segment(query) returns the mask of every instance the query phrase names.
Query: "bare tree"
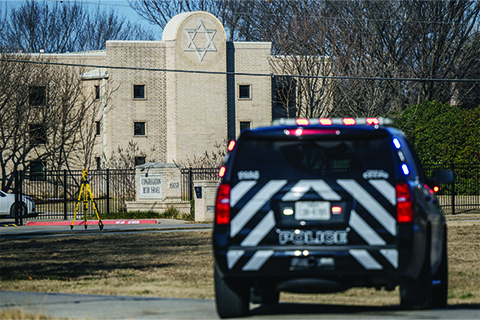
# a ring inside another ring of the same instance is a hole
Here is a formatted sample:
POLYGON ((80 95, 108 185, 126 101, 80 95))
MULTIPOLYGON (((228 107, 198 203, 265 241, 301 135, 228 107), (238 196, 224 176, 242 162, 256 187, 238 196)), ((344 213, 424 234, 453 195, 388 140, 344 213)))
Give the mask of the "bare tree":
POLYGON ((135 161, 137 157, 145 157, 146 161, 148 156, 148 162, 156 162, 156 159, 152 155, 156 152, 156 147, 154 146, 150 149, 148 153, 143 150, 141 150, 137 143, 131 140, 126 147, 118 146, 116 150, 112 152, 110 159, 108 161, 108 167, 114 169, 134 169, 136 165, 136 161, 135 161))
POLYGON ((296 117, 306 117, 311 118, 328 116, 331 110, 331 80, 315 76, 323 76, 330 75, 332 71, 332 63, 327 55, 327 46, 326 41, 329 28, 323 20, 311 18, 323 15, 324 7, 315 2, 288 2, 283 6, 284 18, 271 36, 275 46, 275 50, 278 54, 270 61, 275 73, 290 75, 314 76, 312 77, 299 77, 287 84, 285 93, 289 95, 294 83, 295 85, 296 117))
POLYGON ((228 140, 224 140, 223 143, 214 142, 214 150, 210 152, 206 151, 200 156, 198 157, 194 155, 193 157, 188 157, 184 160, 178 162, 174 160, 176 166, 181 168, 182 167, 186 168, 190 167, 195 168, 220 168, 224 163, 225 157, 227 153, 228 140))
POLYGON ((98 114, 98 107, 91 96, 84 94, 82 83, 78 75, 82 71, 75 68, 49 65, 35 62, 46 62, 42 55, 34 56, 27 54, 17 55, 3 54, 2 59, 18 60, 15 62, 0 61, 0 115, 2 120, 0 124, 0 160, 2 183, 2 189, 9 189, 13 181, 12 173, 16 170, 25 170, 31 168, 32 163, 39 163, 49 169, 60 169, 83 165, 87 169, 91 158, 91 154, 95 144, 84 141, 85 133, 92 125, 92 114, 98 114))
POLYGON ((246 18, 250 12, 254 11, 258 3, 255 1, 232 1, 224 0, 220 1, 214 0, 185 0, 175 1, 153 0, 142 0, 136 1, 129 0, 130 5, 139 15, 152 24, 159 26, 163 30, 168 22, 177 14, 185 12, 202 11, 210 12, 218 18, 226 29, 228 40, 232 41, 249 39, 249 31, 252 30, 249 26, 246 18))
MULTIPOLYGON (((13 171, 26 168, 27 157, 32 147, 32 143, 39 138, 40 128, 31 128, 28 123, 34 118, 33 109, 28 107, 29 103, 29 91, 33 89, 28 86, 35 81, 45 70, 41 67, 36 70, 32 70, 31 65, 26 63, 21 63, 15 64, 2 62, 0 65, 0 117, 2 120, 0 123, 0 163, 2 183, 1 190, 9 190, 13 182, 13 171)), ((2 58, 7 57, 3 53, 2 58)), ((28 60, 30 57, 23 57, 28 60)))
MULTIPOLYGON (((391 112, 401 112, 407 106, 425 100, 438 100, 445 103, 452 99, 452 89, 455 85, 451 83, 435 81, 408 82, 388 81, 389 78, 413 78, 432 79, 465 78, 480 55, 480 42, 473 37, 478 30, 480 3, 475 1, 353 1, 341 4, 332 2, 331 15, 336 17, 333 34, 337 48, 333 51, 338 53, 333 74, 353 77, 349 80, 336 82, 335 105, 346 107, 341 111, 352 115, 369 114, 387 114, 391 112), (385 80, 362 80, 355 77, 377 77, 385 80)), ((471 87, 476 84, 465 84, 461 86, 471 87)))
POLYGON ((138 24, 127 22, 125 17, 120 17, 115 9, 101 11, 98 5, 94 13, 89 12, 81 2, 54 2, 29 0, 24 2, 17 8, 12 8, 4 21, 3 30, 0 36, 2 45, 11 52, 21 51, 31 53, 37 53, 43 50, 50 53, 78 52, 79 51, 104 49, 107 40, 153 40, 152 32, 145 30, 138 24))

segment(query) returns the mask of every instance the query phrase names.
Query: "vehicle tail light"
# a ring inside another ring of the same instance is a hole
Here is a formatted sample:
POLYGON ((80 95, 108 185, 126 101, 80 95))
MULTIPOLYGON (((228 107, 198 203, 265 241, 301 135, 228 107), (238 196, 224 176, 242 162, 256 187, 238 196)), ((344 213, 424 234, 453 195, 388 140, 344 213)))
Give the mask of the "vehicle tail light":
POLYGON ((215 205, 216 205, 215 216, 215 223, 218 225, 224 225, 230 223, 230 197, 231 187, 227 184, 221 184, 218 189, 217 194, 215 205))
POLYGON ((403 182, 401 183, 397 183, 396 187, 397 205, 397 223, 408 223, 413 221, 413 214, 412 201, 410 189, 409 185, 403 182))

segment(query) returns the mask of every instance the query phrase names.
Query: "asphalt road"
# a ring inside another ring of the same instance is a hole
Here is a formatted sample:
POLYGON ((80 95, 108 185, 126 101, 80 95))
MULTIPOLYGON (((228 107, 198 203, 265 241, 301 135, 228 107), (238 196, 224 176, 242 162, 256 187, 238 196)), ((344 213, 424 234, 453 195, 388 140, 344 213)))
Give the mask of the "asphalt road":
MULTIPOLYGON (((151 297, 91 295, 25 292, 14 292, 0 291, 0 310, 19 309, 32 314, 43 314, 58 318, 81 319, 217 319, 214 300, 157 298, 151 297)), ((480 305, 457 305, 444 309, 413 311, 403 311, 398 306, 376 307, 359 307, 344 305, 326 305, 282 303, 276 306, 266 306, 252 305, 250 319, 411 319, 480 319, 480 305)), ((38 226, 0 227, 0 239, 6 237, 10 238, 31 237, 87 235, 115 232, 127 233, 134 232, 163 232, 175 230, 185 231, 211 228, 211 224, 185 224, 176 220, 162 219, 156 224, 132 225, 105 225, 104 231, 99 231, 97 226, 93 225, 84 230, 83 226, 75 226, 71 232, 69 226, 38 226)))
MULTIPOLYGON (((27 292, 12 292, 0 291, 0 309, 6 310, 20 307, 23 311, 36 315, 41 314, 59 318, 80 319, 218 319, 215 309, 215 304, 213 300, 182 299, 124 296, 89 295, 27 292)), ((252 305, 250 319, 390 319, 480 319, 480 311, 477 306, 455 306, 445 309, 414 311, 403 311, 396 306, 378 307, 364 307, 329 305, 299 304, 291 304, 283 303, 276 306, 264 306, 252 305)))

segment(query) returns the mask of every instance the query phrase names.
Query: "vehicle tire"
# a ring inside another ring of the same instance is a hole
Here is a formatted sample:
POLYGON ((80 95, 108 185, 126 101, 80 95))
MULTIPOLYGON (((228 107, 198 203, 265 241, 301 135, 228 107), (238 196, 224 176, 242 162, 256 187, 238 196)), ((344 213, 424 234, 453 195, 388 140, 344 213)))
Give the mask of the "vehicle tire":
POLYGON ((249 311, 249 288, 241 285, 240 283, 227 283, 221 276, 218 270, 218 267, 215 267, 214 277, 215 283, 215 290, 217 313, 222 318, 229 318, 246 316, 249 311))
MULTIPOLYGON (((28 209, 26 204, 24 203, 22 203, 20 210, 20 216, 24 216, 28 213, 28 209)), ((13 217, 17 217, 16 206, 14 203, 11 207, 10 211, 10 215, 13 217)))
POLYGON ((432 278, 430 260, 431 249, 430 242, 430 236, 427 232, 427 242, 424 259, 422 264, 420 273, 417 279, 405 276, 401 278, 400 289, 401 307, 405 309, 427 309, 431 308, 432 300, 432 278))
POLYGON ((274 292, 272 292, 262 295, 261 300, 262 300, 262 304, 273 305, 278 304, 279 300, 280 292, 276 291, 274 292))
POLYGON ((448 266, 447 243, 447 233, 446 228, 443 236, 442 249, 442 259, 437 272, 433 275, 432 280, 432 307, 437 308, 447 308, 448 292, 448 266))

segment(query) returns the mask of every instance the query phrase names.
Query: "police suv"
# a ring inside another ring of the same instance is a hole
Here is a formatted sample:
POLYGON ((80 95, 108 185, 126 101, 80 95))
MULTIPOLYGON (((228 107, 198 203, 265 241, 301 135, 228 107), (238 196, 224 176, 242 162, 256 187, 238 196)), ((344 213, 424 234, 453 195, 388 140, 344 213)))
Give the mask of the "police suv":
POLYGON ((439 173, 437 181, 427 180, 411 144, 402 132, 392 127, 392 120, 380 118, 282 119, 268 127, 244 131, 236 142, 231 142, 225 164, 219 172, 222 179, 217 192, 213 238, 217 314, 222 318, 243 316, 249 313, 249 303, 277 304, 280 291, 299 293, 328 293, 342 291, 352 287, 370 287, 391 290, 400 285, 401 305, 406 308, 446 307, 447 301, 447 232, 445 219, 433 190, 434 184, 450 182, 449 172, 439 173))

